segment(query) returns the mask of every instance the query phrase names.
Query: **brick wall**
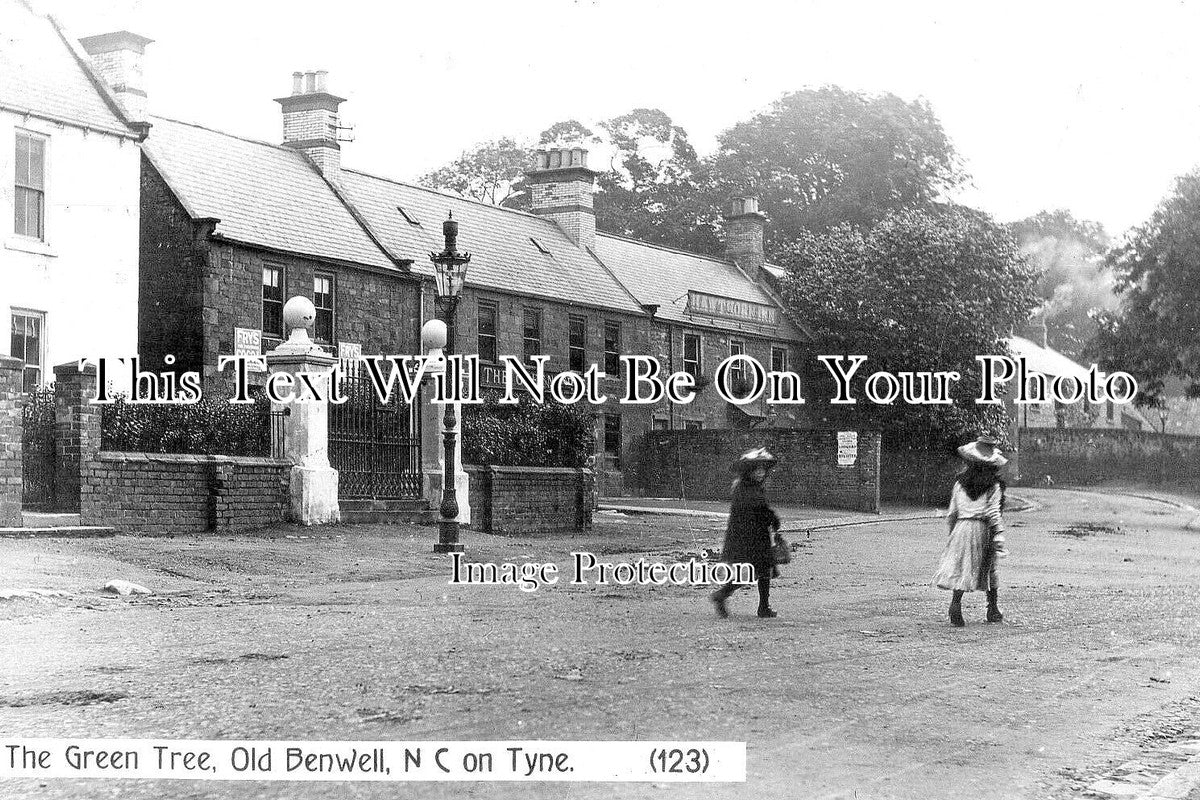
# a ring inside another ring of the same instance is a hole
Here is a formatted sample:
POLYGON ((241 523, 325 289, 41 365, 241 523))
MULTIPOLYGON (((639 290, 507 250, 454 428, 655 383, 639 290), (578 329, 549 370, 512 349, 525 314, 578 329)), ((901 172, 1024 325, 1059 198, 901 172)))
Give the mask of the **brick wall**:
MULTIPOLYGON (((203 330, 205 387, 230 387, 231 371, 218 376, 216 370, 218 355, 234 353, 235 328, 262 329, 262 272, 264 266, 282 267, 284 274, 284 298, 303 296, 313 300, 314 278, 317 271, 333 274, 335 295, 334 335, 336 341, 358 343, 364 355, 413 353, 417 351, 419 330, 416 286, 411 278, 342 267, 299 257, 269 253, 237 245, 220 244, 213 247, 205 272, 205 304, 203 330)), ((268 352, 281 341, 263 334, 263 351, 268 352)), ((335 343, 325 346, 336 353, 335 343)))
MULTIPOLYGON (((550 357, 547 367, 549 373, 567 371, 569 364, 569 323, 572 316, 585 318, 585 364, 597 364, 604 368, 605 327, 607 322, 620 323, 620 352, 631 354, 658 354, 651 343, 648 321, 645 317, 586 308, 483 290, 467 286, 457 309, 456 328, 456 349, 463 353, 478 353, 478 313, 481 300, 493 304, 497 312, 497 354, 522 357, 524 352, 524 313, 527 308, 541 311, 542 326, 541 353, 550 357)), ((600 474, 598 478, 608 494, 619 494, 621 490, 619 460, 606 457, 603 450, 603 414, 615 414, 621 417, 622 454, 626 453, 630 443, 650 427, 650 406, 622 405, 617 402, 626 389, 619 377, 602 379, 601 391, 608 396, 608 403, 591 407, 596 413, 597 470, 600 474)), ((431 286, 426 297, 433 294, 431 286)), ((434 309, 430 300, 429 313, 434 309)), ((665 356, 660 356, 665 365, 665 356)))
POLYGON ((207 259, 207 237, 198 235, 198 230, 158 172, 143 155, 141 174, 138 325, 138 354, 142 357, 144 370, 165 371, 163 359, 168 353, 176 356, 175 370, 183 371, 200 371, 203 364, 202 341, 203 285, 201 279, 207 259))
POLYGON ((75 512, 79 510, 82 487, 87 483, 83 473, 88 462, 99 450, 101 442, 100 407, 89 402, 94 396, 97 378, 97 369, 89 364, 81 371, 76 362, 55 366, 55 504, 60 511, 75 512))
POLYGON ((951 490, 962 463, 953 449, 930 450, 924 436, 912 437, 892 436, 884 435, 881 457, 881 500, 886 503, 891 502, 938 506, 948 504, 951 490))
POLYGON ((637 459, 626 473, 626 486, 643 496, 728 500, 733 476, 728 469, 740 454, 752 448, 764 446, 779 458, 770 486, 770 495, 774 502, 874 512, 879 510, 880 435, 876 432, 859 432, 857 455, 854 466, 838 466, 836 430, 773 429, 749 431, 713 429, 695 431, 657 431, 645 435, 636 449, 637 459))
MULTIPOLYGON (((665 373, 684 370, 683 343, 685 334, 699 335, 701 346, 701 373, 707 384, 698 390, 692 403, 671 408, 665 401, 650 409, 653 418, 680 430, 690 423, 706 428, 737 427, 732 421, 746 416, 737 408, 731 412, 729 403, 722 399, 711 382, 719 364, 730 356, 730 340, 737 339, 745 344, 745 354, 755 359, 767 370, 771 369, 771 346, 784 347, 788 352, 788 369, 801 375, 801 392, 808 402, 804 405, 779 405, 774 411, 788 418, 788 427, 807 427, 804 423, 811 415, 809 409, 820 396, 812 393, 811 365, 815 360, 789 342, 739 333, 657 322, 650 330, 648 350, 643 351, 658 356, 665 373)), ((757 402, 741 408, 752 414, 763 414, 768 410, 763 402, 757 402)))
POLYGON ((214 531, 224 533, 261 527, 283 521, 287 505, 289 463, 259 458, 102 452, 85 466, 81 503, 81 522, 86 525, 107 525, 127 533, 169 535, 214 531))
POLYGON ((474 466, 469 464, 465 468, 470 477, 470 501, 472 512, 472 527, 488 533, 507 535, 584 531, 591 528, 595 496, 595 475, 589 470, 558 468, 474 466))
POLYGON ((1192 490, 1200 489, 1200 437, 1123 430, 1065 429, 1024 429, 1020 430, 1021 484, 1026 485, 1042 485, 1047 475, 1056 483, 1086 485, 1109 481, 1156 484, 1185 487, 1192 490))
POLYGON ((19 527, 22 523, 21 505, 23 484, 22 469, 22 391, 24 362, 19 359, 0 356, 0 527, 19 527))
MULTIPOLYGON (((284 300, 297 295, 313 299, 314 275, 317 271, 333 274, 335 295, 334 340, 361 344, 363 354, 400 354, 417 352, 420 315, 416 278, 402 273, 390 274, 210 240, 211 223, 191 220, 156 170, 144 158, 142 174, 140 278, 139 295, 139 350, 145 370, 166 371, 162 358, 169 352, 176 356, 175 370, 201 372, 205 392, 225 398, 231 385, 232 369, 218 376, 217 357, 234 353, 236 328, 262 329, 262 271, 265 264, 282 268, 284 273, 284 300)), ((281 341, 264 335, 262 351, 267 352, 281 341)))

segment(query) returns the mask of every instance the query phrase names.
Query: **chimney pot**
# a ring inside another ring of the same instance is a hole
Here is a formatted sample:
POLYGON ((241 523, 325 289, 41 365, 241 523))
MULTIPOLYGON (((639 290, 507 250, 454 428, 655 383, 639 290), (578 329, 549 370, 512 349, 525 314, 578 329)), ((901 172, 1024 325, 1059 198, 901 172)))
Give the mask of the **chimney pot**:
POLYGON ((327 178, 336 179, 340 174, 340 147, 337 138, 339 108, 344 98, 332 96, 326 90, 327 70, 292 72, 293 82, 292 96, 275 99, 280 103, 283 117, 283 145, 303 151, 327 178))
POLYGON ((530 189, 533 213, 554 220, 568 237, 580 247, 595 247, 594 181, 596 173, 586 167, 587 149, 552 147, 537 151, 534 164, 526 173, 530 189))
POLYGON ((147 117, 146 100, 143 77, 145 49, 153 40, 128 31, 117 31, 79 39, 80 44, 90 57, 92 66, 107 85, 125 110, 128 120, 132 123, 144 123, 147 117))
POLYGON ((749 214, 758 213, 758 199, 755 197, 739 197, 732 200, 731 216, 739 216, 749 214))
POLYGON ((736 262, 756 280, 763 278, 765 262, 764 231, 766 218, 758 211, 758 197, 735 197, 730 202, 731 213, 725 221, 726 257, 736 262))

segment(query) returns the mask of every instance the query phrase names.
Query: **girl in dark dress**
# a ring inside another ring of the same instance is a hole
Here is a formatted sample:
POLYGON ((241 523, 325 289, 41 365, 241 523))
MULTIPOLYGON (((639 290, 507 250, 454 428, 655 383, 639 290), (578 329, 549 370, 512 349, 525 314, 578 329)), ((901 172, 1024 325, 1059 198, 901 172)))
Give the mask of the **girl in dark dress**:
MULTIPOLYGON (((758 616, 764 618, 776 617, 777 613, 769 605, 770 579, 777 573, 773 556, 771 532, 780 529, 780 519, 768 505, 763 483, 778 460, 762 447, 742 454, 735 466, 739 476, 733 485, 731 506, 721 561, 731 564, 746 563, 753 565, 757 579, 759 597, 758 616)), ((728 617, 726 602, 739 585, 731 582, 718 589, 711 597, 719 616, 728 617)))

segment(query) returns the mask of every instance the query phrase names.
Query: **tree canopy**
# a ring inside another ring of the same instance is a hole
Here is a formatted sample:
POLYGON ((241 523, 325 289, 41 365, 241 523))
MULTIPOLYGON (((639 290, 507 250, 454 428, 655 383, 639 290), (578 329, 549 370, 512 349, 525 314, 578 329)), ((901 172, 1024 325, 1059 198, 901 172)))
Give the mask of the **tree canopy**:
POLYGON ((1123 370, 1137 378, 1141 389, 1137 402, 1142 405, 1159 406, 1163 400, 1164 383, 1171 377, 1185 380, 1189 396, 1200 396, 1200 168, 1177 179, 1172 193, 1161 202, 1147 223, 1133 229, 1122 243, 1110 251, 1107 262, 1115 273, 1121 301, 1119 310, 1097 314, 1098 331, 1087 352, 1107 368, 1123 370))
MULTIPOLYGON (((701 253, 720 253, 720 218, 732 197, 756 195, 769 220, 767 248, 772 255, 805 231, 818 231, 844 223, 865 228, 900 208, 933 208, 966 178, 950 142, 927 101, 905 101, 891 94, 867 95, 830 86, 786 94, 764 112, 722 133, 716 153, 700 158, 684 129, 661 109, 641 108, 587 126, 576 119, 557 122, 541 133, 537 146, 586 146, 594 150, 592 167, 600 172, 595 203, 597 226, 600 230, 701 253), (610 155, 607 165, 595 159, 601 154, 610 155)), ((529 200, 522 192, 522 169, 532 162, 534 147, 502 139, 482 144, 455 161, 421 179, 425 184, 488 202, 526 208, 529 200)))
POLYGON ((899 208, 930 208, 967 178, 953 147, 928 101, 905 101, 893 94, 869 95, 828 86, 789 93, 777 100, 770 109, 722 133, 713 162, 715 181, 727 195, 755 194, 771 219, 771 247, 779 247, 806 231, 818 231, 844 224, 866 228, 899 208))
POLYGON ((1006 423, 1002 406, 975 405, 980 387, 977 354, 1007 354, 1004 339, 1025 320, 1038 299, 1034 290, 1038 275, 1008 230, 981 212, 953 206, 936 212, 914 209, 892 212, 866 230, 845 223, 822 231, 802 231, 780 256, 788 271, 783 287, 785 301, 811 328, 829 352, 866 355, 869 359, 856 377, 858 397, 862 398, 862 380, 879 369, 891 372, 957 370, 962 377, 953 387, 954 406, 921 406, 898 402, 885 407, 860 401, 849 409, 858 425, 872 424, 892 430, 930 430, 947 440, 983 432, 1005 433, 1006 423))
POLYGON ((448 190, 465 197, 494 205, 502 205, 522 190, 520 185, 530 158, 530 149, 511 138, 500 139, 481 143, 452 162, 422 177, 419 182, 432 188, 448 190))

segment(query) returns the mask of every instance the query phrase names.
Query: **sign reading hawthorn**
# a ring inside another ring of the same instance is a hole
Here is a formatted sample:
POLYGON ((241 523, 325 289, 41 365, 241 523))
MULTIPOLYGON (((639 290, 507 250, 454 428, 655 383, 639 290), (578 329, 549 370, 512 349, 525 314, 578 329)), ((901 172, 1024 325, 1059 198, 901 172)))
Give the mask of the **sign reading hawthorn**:
POLYGON ((780 319, 778 308, 763 304, 688 290, 687 313, 726 318, 759 325, 778 326, 780 319))

